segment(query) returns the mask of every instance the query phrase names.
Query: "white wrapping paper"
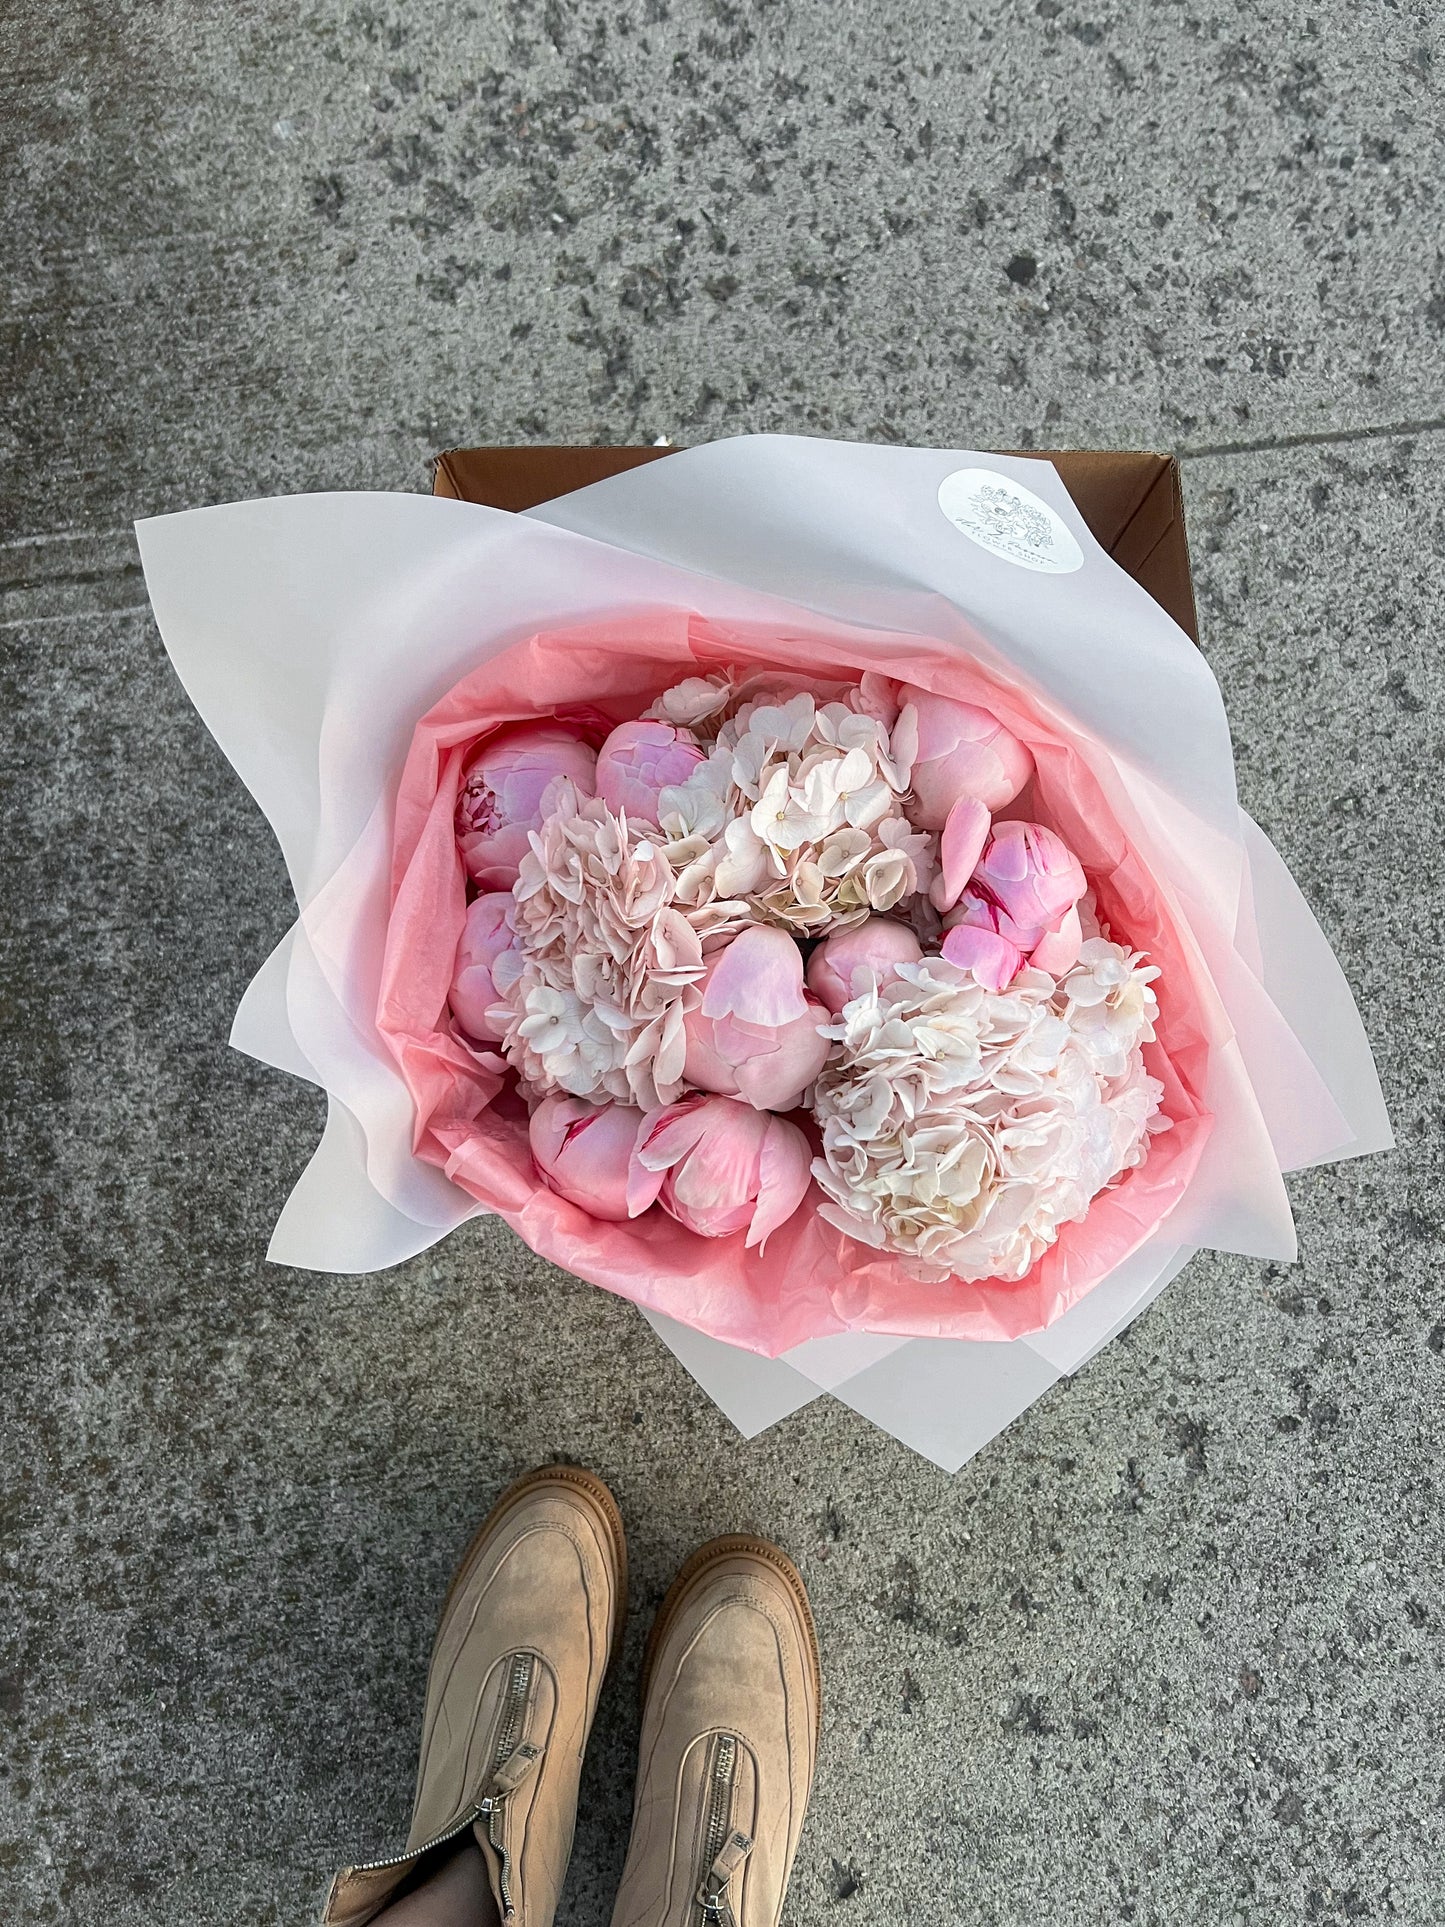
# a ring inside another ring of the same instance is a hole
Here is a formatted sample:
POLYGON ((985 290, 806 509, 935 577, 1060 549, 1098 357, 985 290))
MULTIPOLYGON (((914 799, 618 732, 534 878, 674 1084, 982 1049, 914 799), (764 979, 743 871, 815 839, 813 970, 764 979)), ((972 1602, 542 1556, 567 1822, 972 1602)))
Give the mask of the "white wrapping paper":
POLYGON ((1235 1030, 1235 1044, 1216 1053, 1208 1100, 1218 1119, 1192 1185, 1160 1233, 1046 1332, 1003 1345, 840 1333, 767 1361, 650 1314, 652 1326, 747 1436, 817 1396, 832 1394, 940 1465, 953 1469, 1137 1315, 1202 1245, 1285 1261, 1295 1254, 1282 1170, 1388 1147, 1391 1137, 1365 1034, 1335 959, 1275 850, 1238 808, 1223 701, 1203 657, 1145 592, 1100 550, 1047 462, 754 436, 677 454, 518 517, 455 501, 408 495, 332 494, 236 504, 138 524, 142 559, 161 635, 189 695, 274 828, 298 899, 299 919, 250 985, 231 1030, 236 1047, 328 1091, 327 1132, 275 1227, 272 1260, 333 1271, 381 1270, 426 1248, 479 1208, 436 1169, 411 1156, 412 1104, 374 1025, 394 790, 415 722, 461 676, 521 634, 641 601, 686 601, 718 618, 766 621, 780 597, 832 616, 945 639, 982 635, 994 658, 1062 702, 1112 748, 1134 800, 1169 831, 1170 880, 1185 902, 1235 1030), (1069 568, 1014 559, 964 533, 939 505, 946 478, 981 468, 1049 506, 1069 568))

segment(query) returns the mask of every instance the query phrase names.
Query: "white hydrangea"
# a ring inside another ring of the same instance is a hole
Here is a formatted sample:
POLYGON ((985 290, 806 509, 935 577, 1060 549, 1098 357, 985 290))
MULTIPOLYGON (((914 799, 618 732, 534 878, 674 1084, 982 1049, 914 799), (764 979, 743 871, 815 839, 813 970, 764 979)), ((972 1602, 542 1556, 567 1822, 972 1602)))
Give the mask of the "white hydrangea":
MULTIPOLYGON (((928 887, 936 860, 936 840, 911 826, 902 804, 912 769, 874 692, 853 688, 840 700, 819 701, 813 692, 766 691, 756 700, 744 700, 720 726, 711 753, 686 784, 662 791, 659 816, 679 883, 679 900, 696 911, 713 902, 745 903, 755 918, 780 925, 803 937, 859 923, 874 912, 892 910, 928 887)), ((693 714, 704 699, 695 691, 688 701, 672 706, 693 714)))
POLYGON ((608 1096, 649 1109, 682 1093, 684 996, 704 970, 701 932, 675 901, 675 878, 656 832, 613 814, 600 799, 582 799, 566 784, 559 805, 533 834, 513 890, 519 967, 493 1014, 503 1031, 503 1050, 527 1090, 536 1096, 556 1089, 577 1096, 608 1096))
POLYGON ((643 720, 656 720, 691 729, 701 740, 714 735, 735 695, 736 681, 730 672, 722 671, 706 676, 688 678, 664 691, 643 713, 643 720))
POLYGON ((897 976, 848 1003, 831 1032, 841 1047, 819 1078, 813 1101, 824 1144, 813 1173, 830 1201, 819 1208, 826 1220, 870 1247, 900 1255, 916 1275, 934 1279, 1020 1279, 1099 1192, 1143 1159, 1149 1133, 1167 1128, 1158 1111, 1163 1089, 1144 1069, 1140 1046, 1153 1038, 1155 968, 1105 938, 1086 940, 1078 965, 1060 980, 1026 967, 1003 992, 987 992, 970 973, 935 957, 898 968, 897 976))

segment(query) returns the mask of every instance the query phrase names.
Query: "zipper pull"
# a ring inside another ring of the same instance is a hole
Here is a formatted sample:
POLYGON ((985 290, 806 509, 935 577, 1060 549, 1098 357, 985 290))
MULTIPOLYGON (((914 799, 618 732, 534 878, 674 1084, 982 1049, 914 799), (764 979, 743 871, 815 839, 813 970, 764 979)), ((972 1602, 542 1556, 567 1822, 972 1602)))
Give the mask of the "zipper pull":
POLYGON ((753 1849, 754 1839, 738 1830, 731 1833, 705 1876, 696 1898, 708 1922, 730 1924, 733 1917, 727 1891, 731 1880, 753 1849))
POLYGON ((507 1841, 504 1814, 505 1803, 534 1769, 543 1752, 541 1747, 524 1742, 516 1747, 497 1768, 485 1793, 477 1804, 476 1815, 485 1821, 485 1842, 496 1854, 495 1894, 504 1921, 510 1922, 516 1914, 512 1890, 513 1852, 507 1841))
POLYGON ((528 1743, 521 1743, 498 1767, 478 1807, 478 1812, 488 1817, 507 1796, 514 1792, 533 1770, 542 1753, 542 1748, 528 1743))

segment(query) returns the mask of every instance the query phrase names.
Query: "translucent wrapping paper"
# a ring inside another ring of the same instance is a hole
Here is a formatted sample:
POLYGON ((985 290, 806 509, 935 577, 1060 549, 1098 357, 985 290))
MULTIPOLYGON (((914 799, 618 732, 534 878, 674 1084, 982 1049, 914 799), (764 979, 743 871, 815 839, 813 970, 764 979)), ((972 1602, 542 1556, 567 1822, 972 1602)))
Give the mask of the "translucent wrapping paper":
POLYGON ((188 693, 274 827, 297 896, 298 920, 252 981, 232 1028, 236 1047, 327 1090, 328 1128, 275 1227, 273 1260, 331 1271, 376 1271, 416 1254, 482 1208, 498 1210, 545 1255, 638 1301, 676 1354, 748 1433, 828 1390, 943 1465, 956 1465, 1139 1311, 1202 1245, 1287 1261, 1295 1249, 1282 1171, 1387 1146, 1389 1130, 1365 1036, 1337 963, 1277 854, 1239 808, 1221 695, 1201 655, 1153 601, 1098 548, 1049 465, 995 456, 753 437, 681 453, 520 516, 421 495, 331 494, 227 505, 141 523, 141 553, 161 635, 188 693), (418 1149, 418 1105, 386 1037, 413 1022, 406 981, 386 971, 397 806, 413 732, 463 678, 480 678, 499 712, 528 713, 546 700, 623 701, 652 674, 647 693, 760 637, 785 638, 803 675, 828 658, 986 699, 1029 724, 1051 810, 1149 928, 1171 987, 1174 1130, 1157 1141, 1132 1200, 1068 1236, 1026 1300, 900 1302, 871 1252, 841 1272, 808 1249, 805 1227, 772 1264, 766 1302, 729 1277, 735 1258, 667 1225, 698 1252, 648 1252, 642 1227, 596 1226, 539 1186, 513 1143, 470 1187, 418 1149), (686 1261, 696 1290, 672 1289, 686 1261))

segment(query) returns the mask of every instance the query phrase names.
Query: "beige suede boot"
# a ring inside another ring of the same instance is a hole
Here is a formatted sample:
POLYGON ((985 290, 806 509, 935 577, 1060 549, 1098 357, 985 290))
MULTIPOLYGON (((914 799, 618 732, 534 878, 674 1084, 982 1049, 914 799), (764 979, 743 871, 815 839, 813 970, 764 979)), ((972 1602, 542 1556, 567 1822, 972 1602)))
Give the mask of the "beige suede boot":
POLYGON ((345 1869, 334 1877, 323 1917, 326 1927, 363 1927, 394 1900, 425 1880, 471 1830, 486 1861, 497 1909, 507 1927, 550 1927, 570 1856, 581 1763, 603 1678, 620 1640, 626 1605, 626 1550, 621 1517, 610 1492, 593 1474, 559 1465, 532 1473, 505 1492, 464 1555, 442 1610, 429 1676, 413 1819, 403 1853, 345 1869))
POLYGON ((760 1539, 733 1537, 713 1541, 688 1559, 657 1615, 644 1668, 640 1763, 631 1840, 611 1927, 777 1927, 809 1797, 816 1759, 821 1689, 816 1635, 802 1579, 782 1551, 760 1539))

